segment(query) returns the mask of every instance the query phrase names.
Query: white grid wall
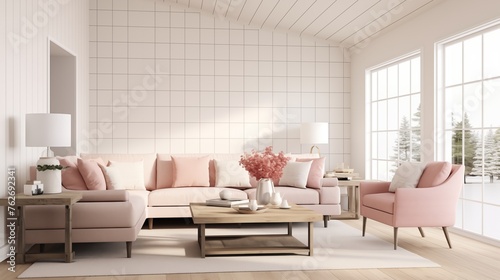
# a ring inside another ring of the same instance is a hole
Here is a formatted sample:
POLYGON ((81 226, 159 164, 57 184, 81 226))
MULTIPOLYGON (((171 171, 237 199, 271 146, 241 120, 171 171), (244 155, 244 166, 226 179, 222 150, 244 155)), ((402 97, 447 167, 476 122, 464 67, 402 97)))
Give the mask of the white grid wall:
POLYGON ((255 29, 220 20, 215 16, 182 9, 175 5, 158 1, 143 0, 125 1, 90 1, 90 138, 92 152, 113 153, 239 153, 272 145, 275 151, 308 152, 311 145, 301 145, 299 139, 300 122, 330 122, 330 144, 319 145, 331 168, 350 159, 350 122, 349 65, 343 49, 285 34, 255 29))

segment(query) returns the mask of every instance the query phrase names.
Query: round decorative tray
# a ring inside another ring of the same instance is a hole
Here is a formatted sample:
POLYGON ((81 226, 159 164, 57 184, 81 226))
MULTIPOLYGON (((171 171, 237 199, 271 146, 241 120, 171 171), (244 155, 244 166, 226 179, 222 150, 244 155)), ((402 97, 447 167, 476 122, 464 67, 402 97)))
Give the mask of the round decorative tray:
POLYGON ((263 213, 267 211, 268 209, 267 207, 263 205, 259 205, 257 210, 252 210, 246 205, 242 205, 240 206, 232 207, 238 212, 244 214, 254 214, 263 213))

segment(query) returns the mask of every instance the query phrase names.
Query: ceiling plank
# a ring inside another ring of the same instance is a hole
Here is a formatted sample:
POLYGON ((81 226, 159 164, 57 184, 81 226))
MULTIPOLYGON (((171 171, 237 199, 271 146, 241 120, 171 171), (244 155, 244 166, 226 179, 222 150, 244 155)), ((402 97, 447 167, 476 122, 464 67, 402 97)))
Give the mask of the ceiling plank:
POLYGON ((277 28, 276 27, 288 13, 296 4, 299 0, 292 1, 288 0, 280 0, 277 4, 273 11, 272 11, 262 24, 261 27, 273 30, 277 28))
POLYGON ((295 34, 301 37, 343 46, 349 47, 389 29, 444 0, 312 0, 161 0, 169 2, 178 7, 201 12, 207 16, 212 16, 241 25, 264 30, 295 34))
POLYGON ((275 9, 277 5, 279 2, 279 0, 265 0, 264 2, 263 0, 256 12, 252 18, 252 20, 249 25, 257 25, 260 27, 264 24, 266 20, 271 14, 275 9))

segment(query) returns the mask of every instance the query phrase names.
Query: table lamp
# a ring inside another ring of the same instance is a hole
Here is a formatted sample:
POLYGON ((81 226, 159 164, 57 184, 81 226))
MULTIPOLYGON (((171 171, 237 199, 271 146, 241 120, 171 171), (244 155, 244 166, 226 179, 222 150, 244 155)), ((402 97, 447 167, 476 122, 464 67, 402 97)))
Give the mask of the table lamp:
POLYGON ((59 193, 62 191, 61 184, 61 171, 59 162, 51 151, 50 147, 71 147, 71 114, 34 113, 36 114, 26 114, 26 147, 46 147, 47 157, 41 157, 37 162, 37 180, 40 180, 44 186, 44 193, 59 193))
POLYGON ((300 129, 300 144, 311 144, 313 145, 310 150, 311 155, 315 147, 318 151, 318 154, 320 154, 320 150, 317 144, 327 144, 329 138, 328 127, 328 123, 324 122, 312 122, 308 123, 302 123, 300 129))

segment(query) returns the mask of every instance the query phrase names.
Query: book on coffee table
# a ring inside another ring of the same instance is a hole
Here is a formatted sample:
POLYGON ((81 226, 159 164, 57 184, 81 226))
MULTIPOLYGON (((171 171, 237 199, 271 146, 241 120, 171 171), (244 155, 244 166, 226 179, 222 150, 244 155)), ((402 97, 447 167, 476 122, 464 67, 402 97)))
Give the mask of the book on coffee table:
POLYGON ((242 199, 244 200, 239 199, 235 200, 227 199, 210 199, 206 201, 206 205, 209 206, 215 206, 228 207, 232 207, 237 205, 248 204, 250 200, 246 199, 242 199))

